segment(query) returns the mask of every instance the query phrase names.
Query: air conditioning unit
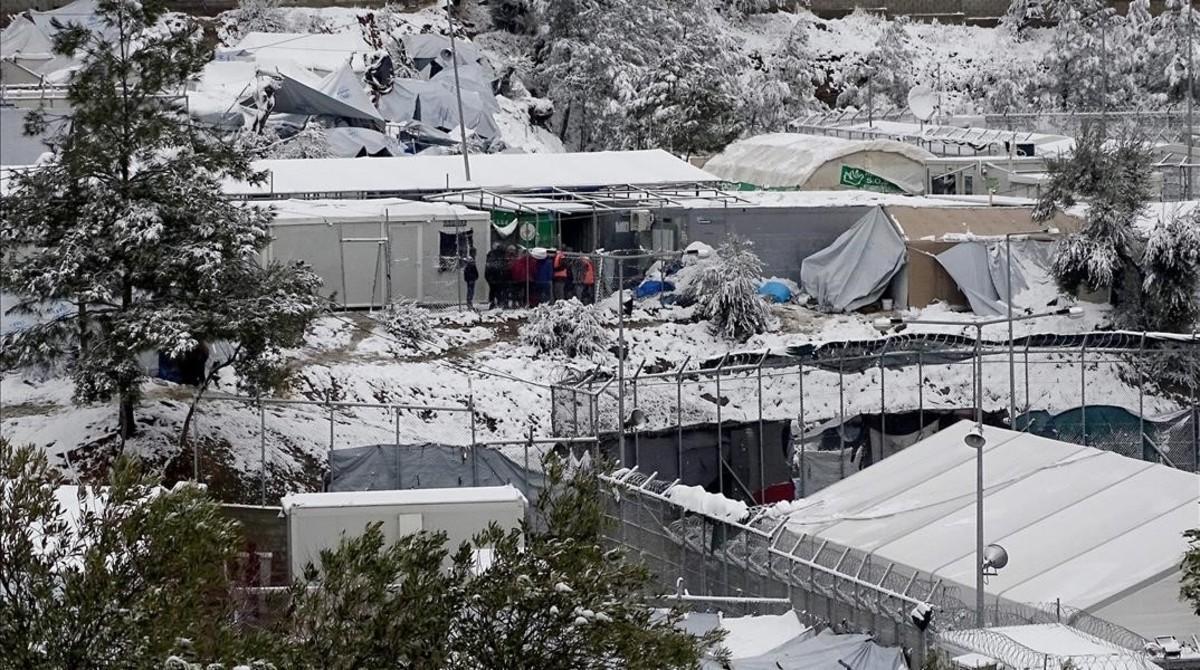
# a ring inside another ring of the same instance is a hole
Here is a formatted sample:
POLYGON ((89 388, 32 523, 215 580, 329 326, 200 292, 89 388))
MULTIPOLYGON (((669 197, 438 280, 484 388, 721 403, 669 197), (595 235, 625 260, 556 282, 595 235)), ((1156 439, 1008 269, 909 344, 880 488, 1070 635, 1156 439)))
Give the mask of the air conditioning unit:
POLYGON ((634 210, 630 212, 630 232, 645 232, 650 230, 653 222, 653 215, 651 211, 647 210, 634 210))

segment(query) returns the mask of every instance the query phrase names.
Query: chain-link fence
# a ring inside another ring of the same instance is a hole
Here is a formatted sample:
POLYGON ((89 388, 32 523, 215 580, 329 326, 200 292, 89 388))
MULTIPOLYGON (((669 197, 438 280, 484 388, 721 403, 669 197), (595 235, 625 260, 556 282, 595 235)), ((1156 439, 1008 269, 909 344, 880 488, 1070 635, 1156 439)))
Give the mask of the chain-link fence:
MULTIPOLYGON (((643 361, 629 362, 623 375, 598 369, 557 384, 552 391, 554 434, 602 436, 628 426, 631 410, 639 410, 640 425, 626 431, 626 440, 636 443, 643 431, 660 435, 677 427, 679 455, 687 448, 684 426, 715 425, 718 438, 723 427, 791 420, 797 492, 804 496, 861 469, 959 419, 972 418, 978 405, 986 422, 1195 472, 1200 471, 1200 431, 1197 423, 1200 350, 1194 337, 1156 336, 1137 333, 1095 333, 1083 335, 1030 337, 983 343, 977 360, 973 343, 959 335, 908 336, 798 348, 786 356, 736 355, 650 372, 643 361), (982 377, 980 394, 975 391, 975 378, 982 377)), ((759 462, 765 448, 759 431, 759 462)))
MULTIPOLYGON (((870 632, 881 644, 902 646, 912 651, 919 666, 931 633, 943 645, 957 632, 976 628, 976 612, 965 604, 959 587, 931 575, 880 558, 876 555, 789 530, 785 516, 772 516, 767 508, 753 508, 745 521, 725 520, 676 505, 666 494, 673 484, 635 471, 619 470, 602 478, 613 487, 608 512, 613 522, 609 539, 645 562, 659 591, 690 595, 700 604, 710 595, 723 611, 733 615, 767 613, 791 606, 811 625, 830 627, 840 632, 870 632), (933 613, 926 629, 916 626, 912 615, 927 605, 933 613)), ((1030 605, 988 595, 984 616, 986 626, 1063 623, 1118 647, 1120 654, 1141 652, 1144 641, 1136 634, 1080 611, 1054 603, 1030 605)))

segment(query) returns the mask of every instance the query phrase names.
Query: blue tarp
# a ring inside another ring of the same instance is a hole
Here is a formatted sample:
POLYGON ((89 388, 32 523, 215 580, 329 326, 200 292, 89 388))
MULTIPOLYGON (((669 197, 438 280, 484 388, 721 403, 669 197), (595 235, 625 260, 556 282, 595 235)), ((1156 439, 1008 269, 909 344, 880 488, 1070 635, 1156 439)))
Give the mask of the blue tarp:
POLYGON ((758 290, 759 295, 765 296, 773 302, 778 303, 785 303, 790 302, 793 296, 791 291, 785 284, 775 281, 767 281, 762 284, 758 290))

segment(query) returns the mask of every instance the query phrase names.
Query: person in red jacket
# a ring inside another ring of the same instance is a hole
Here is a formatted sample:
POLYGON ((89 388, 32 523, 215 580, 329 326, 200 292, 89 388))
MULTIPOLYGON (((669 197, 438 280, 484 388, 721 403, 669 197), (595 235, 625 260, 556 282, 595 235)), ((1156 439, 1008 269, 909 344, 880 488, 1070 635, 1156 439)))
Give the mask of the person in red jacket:
POLYGON ((594 300, 595 275, 593 263, 588 256, 579 256, 575 258, 574 270, 575 296, 584 304, 592 304, 594 300))
POLYGON ((526 250, 518 250, 514 248, 512 252, 510 268, 512 298, 514 305, 522 305, 529 306, 530 302, 529 298, 531 291, 530 285, 534 278, 535 261, 526 250))
POLYGON ((564 254, 570 252, 570 248, 566 247, 555 252, 553 263, 553 301, 558 301, 566 299, 566 289, 570 276, 570 259, 564 254))

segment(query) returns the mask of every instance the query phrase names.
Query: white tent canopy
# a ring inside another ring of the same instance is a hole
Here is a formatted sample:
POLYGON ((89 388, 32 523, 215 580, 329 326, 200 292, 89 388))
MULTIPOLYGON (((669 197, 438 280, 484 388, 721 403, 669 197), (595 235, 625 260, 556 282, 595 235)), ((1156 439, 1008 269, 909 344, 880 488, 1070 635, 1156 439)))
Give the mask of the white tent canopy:
MULTIPOLYGON (((1010 564, 987 582, 987 594, 1022 603, 1047 604, 1060 599, 1064 605, 1103 615, 1106 620, 1146 636, 1200 631, 1200 620, 1178 599, 1163 600, 1149 613, 1143 592, 1163 582, 1178 584, 1178 564, 1187 546, 1182 534, 1200 519, 1200 476, 1108 452, 996 428, 985 429, 985 529, 987 542, 1002 544, 1011 556, 1010 564)), ((961 422, 812 496, 789 519, 789 528, 925 572, 973 591, 975 575, 975 453, 962 442, 970 422, 961 422)))
POLYGON ((465 181, 462 156, 421 156, 364 160, 340 159, 263 160, 255 162, 254 169, 268 171, 266 183, 254 185, 242 182, 226 182, 225 191, 228 195, 262 196, 313 193, 437 193, 449 190, 479 188, 498 190, 515 190, 549 188, 582 188, 631 184, 645 185, 711 183, 719 181, 714 176, 662 150, 552 154, 501 154, 471 155, 470 160, 472 181, 465 181))
POLYGON ((707 163, 705 168, 726 180, 753 184, 763 188, 796 188, 813 190, 841 188, 838 183, 841 166, 856 168, 883 178, 908 193, 923 193, 925 189, 925 161, 935 157, 931 153, 911 144, 889 140, 872 140, 856 141, 824 136, 787 133, 773 133, 748 138, 734 142, 707 163))

